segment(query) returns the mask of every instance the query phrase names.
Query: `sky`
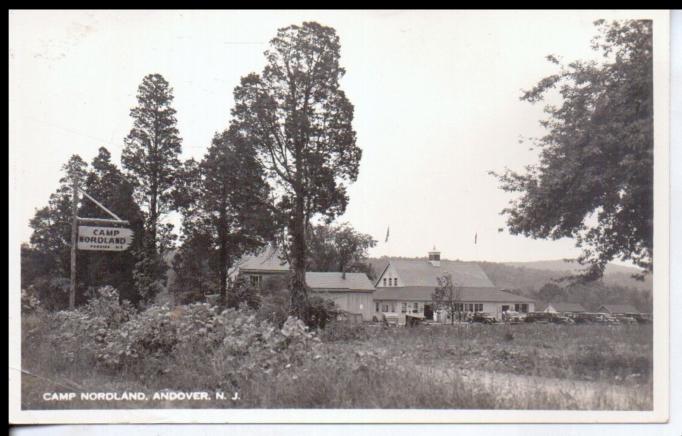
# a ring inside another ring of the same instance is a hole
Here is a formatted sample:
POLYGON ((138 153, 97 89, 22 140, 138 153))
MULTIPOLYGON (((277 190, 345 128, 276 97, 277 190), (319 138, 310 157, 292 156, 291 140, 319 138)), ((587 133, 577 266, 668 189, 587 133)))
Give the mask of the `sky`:
POLYGON ((558 69, 544 58, 552 53, 567 61, 596 58, 589 44, 595 33, 593 21, 600 18, 614 19, 632 16, 633 12, 603 11, 562 12, 518 11, 36 11, 10 11, 9 51, 10 224, 20 241, 29 241, 31 230, 27 224, 37 208, 45 206, 61 175, 61 166, 75 153, 89 162, 104 145, 118 164, 124 139, 133 124, 128 112, 136 105, 136 90, 145 74, 161 73, 173 88, 179 129, 183 142, 183 158, 202 158, 215 132, 227 128, 233 103, 232 91, 244 74, 261 71, 265 63, 263 53, 278 28, 311 20, 335 28, 341 41, 341 64, 347 72, 340 85, 355 107, 354 127, 363 153, 358 180, 349 187, 350 200, 346 213, 337 219, 380 241, 369 255, 424 256, 435 246, 448 259, 499 261, 527 261, 576 257, 580 252, 570 238, 557 241, 537 240, 498 231, 506 225, 500 212, 513 197, 499 189, 499 183, 488 171, 519 170, 538 161, 538 152, 518 139, 541 135, 542 105, 532 105, 519 99, 522 92, 558 69))

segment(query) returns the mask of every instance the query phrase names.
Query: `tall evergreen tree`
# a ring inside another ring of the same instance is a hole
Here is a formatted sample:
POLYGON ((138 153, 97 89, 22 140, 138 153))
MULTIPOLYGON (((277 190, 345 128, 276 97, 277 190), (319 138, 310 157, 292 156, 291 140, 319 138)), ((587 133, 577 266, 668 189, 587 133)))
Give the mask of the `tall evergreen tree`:
POLYGON ((176 111, 171 106, 173 99, 172 89, 167 81, 159 74, 151 74, 144 77, 137 94, 138 107, 132 108, 130 114, 133 119, 133 127, 126 138, 122 154, 122 164, 130 179, 136 181, 136 196, 138 203, 146 209, 146 225, 149 236, 150 248, 157 252, 157 240, 159 233, 159 222, 161 217, 171 209, 171 193, 177 172, 180 167, 181 141, 176 125, 176 111))
POLYGON ((254 73, 242 78, 234 93, 236 103, 233 114, 237 124, 255 146, 263 163, 281 193, 279 207, 288 214, 289 256, 292 267, 290 282, 292 313, 303 319, 308 320, 308 294, 305 276, 307 255, 306 234, 311 218, 320 214, 330 220, 335 216, 344 212, 348 199, 345 183, 356 181, 362 151, 356 146, 356 134, 352 127, 353 107, 338 84, 345 71, 339 64, 340 52, 339 39, 334 29, 312 22, 306 22, 299 26, 293 25, 279 30, 265 53, 267 64, 260 75, 254 73))
POLYGON ((133 127, 126 138, 122 156, 122 164, 127 173, 128 178, 136 182, 135 196, 138 202, 145 210, 145 238, 143 250, 139 252, 139 260, 134 273, 138 291, 147 300, 151 300, 165 285, 165 264, 162 251, 172 244, 172 224, 161 224, 161 219, 172 207, 172 189, 180 166, 181 142, 176 125, 175 109, 171 106, 173 99, 172 89, 167 81, 159 74, 151 74, 144 77, 137 94, 138 105, 129 112, 133 120, 133 127))
POLYGON ((219 289, 223 303, 227 304, 228 272, 236 257, 263 246, 268 240, 272 239, 275 226, 270 204, 270 190, 265 178, 265 172, 257 158, 252 144, 233 126, 215 137, 201 163, 188 161, 185 166, 183 182, 178 190, 179 203, 184 216, 183 224, 186 243, 196 242, 200 234, 210 246, 210 251, 217 254, 217 262, 210 265, 218 269, 219 289))

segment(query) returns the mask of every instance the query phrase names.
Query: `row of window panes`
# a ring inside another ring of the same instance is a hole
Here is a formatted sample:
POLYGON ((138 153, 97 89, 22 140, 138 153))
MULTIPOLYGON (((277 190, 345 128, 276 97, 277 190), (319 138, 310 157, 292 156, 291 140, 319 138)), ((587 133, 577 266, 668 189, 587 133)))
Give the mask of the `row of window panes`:
MULTIPOLYGON (((401 306, 401 313, 408 313, 409 309, 409 313, 419 313, 419 303, 415 302, 416 303, 410 303, 408 308, 408 303, 402 301, 401 306)), ((382 311, 383 312, 395 312, 396 307, 395 303, 389 303, 391 304, 385 303, 381 304, 379 303, 375 303, 375 308, 376 312, 382 311)))
MULTIPOLYGON (((455 311, 462 312, 483 312, 483 304, 474 303, 472 304, 468 303, 464 304, 458 302, 455 306, 455 311)), ((401 302, 401 313, 419 313, 419 302, 411 303, 401 302)), ((377 302, 375 306, 376 313, 380 311, 385 312, 395 312, 396 307, 394 303, 386 304, 388 303, 381 304, 377 302)), ((515 304, 515 311, 524 313, 528 312, 528 304, 515 304)))
POLYGON ((388 285, 387 284, 387 278, 383 278, 383 285, 385 286, 397 286, 397 278, 388 278, 388 285))
POLYGON ((464 304, 459 303, 455 304, 455 311, 462 312, 482 312, 483 310, 483 304, 464 304))

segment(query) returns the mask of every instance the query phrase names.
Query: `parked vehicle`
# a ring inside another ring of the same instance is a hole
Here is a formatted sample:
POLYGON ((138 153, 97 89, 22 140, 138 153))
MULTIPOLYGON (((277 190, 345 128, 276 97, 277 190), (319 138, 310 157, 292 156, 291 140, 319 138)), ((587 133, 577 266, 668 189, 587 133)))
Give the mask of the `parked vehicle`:
POLYGON ((575 324, 574 320, 567 316, 560 314, 556 313, 540 312, 533 312, 525 315, 525 322, 547 323, 566 324, 575 324))
POLYGON ((614 318, 621 324, 637 324, 637 320, 631 315, 614 315, 614 318))
POLYGON ((592 314, 591 314, 593 318, 595 323, 606 324, 612 325, 619 324, 619 320, 614 316, 610 314, 604 313, 594 313, 592 314))
POLYGON ((573 324, 575 323, 573 319, 568 316, 563 315, 559 314, 550 314, 553 315, 550 319, 550 322, 558 324, 573 324))
POLYGON ((512 311, 502 312, 502 320, 505 322, 513 324, 524 322, 527 314, 519 312, 512 311))
POLYGON ((628 316, 632 317, 637 323, 642 324, 647 324, 652 323, 652 318, 650 314, 633 314, 628 316))
POLYGON ((552 313, 540 312, 531 312, 526 315, 524 321, 530 323, 547 323, 551 322, 552 313))
POLYGON ((575 324, 588 324, 597 323, 598 321, 595 316, 597 314, 585 313, 572 313, 570 316, 573 320, 575 324))
POLYGON ((475 312, 472 317, 472 322, 478 322, 488 324, 492 324, 497 322, 497 321, 496 317, 492 314, 483 312, 475 312))

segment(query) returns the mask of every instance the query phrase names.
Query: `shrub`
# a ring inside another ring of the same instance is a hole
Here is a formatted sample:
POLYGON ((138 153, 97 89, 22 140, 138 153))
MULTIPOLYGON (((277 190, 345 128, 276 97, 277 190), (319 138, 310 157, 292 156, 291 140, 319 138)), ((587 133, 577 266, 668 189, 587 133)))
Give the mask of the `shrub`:
POLYGON ((39 298, 34 294, 35 293, 25 289, 21 289, 21 310, 22 314, 29 314, 38 311, 42 308, 40 302, 39 298))
POLYGON ((98 362, 110 368, 133 367, 145 360, 156 362, 165 355, 171 352, 177 341, 175 332, 171 325, 171 311, 167 305, 156 305, 148 308, 122 325, 119 329, 111 331, 106 336, 106 346, 97 353, 98 362))
POLYGON ((225 321, 225 338, 213 358, 214 363, 224 383, 228 383, 233 387, 238 387, 242 384, 263 375, 276 375, 295 365, 300 365, 314 354, 319 344, 319 340, 314 333, 310 332, 302 321, 294 317, 289 317, 280 330, 267 321, 257 321, 255 314, 247 312, 230 310, 223 313, 225 321))
POLYGON ((251 285, 245 277, 240 277, 233 282, 228 290, 228 307, 233 308, 237 308, 244 304, 253 309, 257 309, 261 303, 261 295, 257 288, 251 285))
POLYGON ((289 317, 290 309, 290 295, 288 290, 284 289, 283 290, 273 291, 262 296, 261 304, 256 313, 256 317, 258 321, 266 320, 275 326, 281 328, 289 317))
POLYGON ((337 317, 340 313, 338 308, 333 301, 318 296, 314 295, 309 297, 308 318, 308 327, 324 329, 327 323, 337 317))
POLYGON ((127 302, 120 304, 118 291, 109 285, 96 290, 96 294, 87 304, 73 311, 61 311, 48 315, 46 320, 47 326, 46 333, 49 341, 60 345, 61 357, 68 362, 74 362, 77 358, 89 361, 105 346, 105 339, 111 331, 115 331, 133 315, 136 310, 127 302))
POLYGON ((106 336, 106 346, 98 350, 97 359, 100 364, 111 369, 125 370, 140 374, 153 375, 170 372, 186 375, 188 367, 193 367, 197 377, 207 377, 214 384, 216 379, 231 386, 237 385, 252 377, 281 370, 300 361, 320 340, 297 319, 289 317, 280 328, 267 320, 257 320, 257 313, 243 305, 238 311, 231 308, 218 313, 218 307, 203 302, 171 309, 165 305, 155 305, 136 315, 106 336))
POLYGON ((70 287, 70 279, 67 277, 41 277, 34 280, 32 284, 28 286, 27 291, 38 298, 46 310, 62 310, 68 308, 68 298, 70 287))

